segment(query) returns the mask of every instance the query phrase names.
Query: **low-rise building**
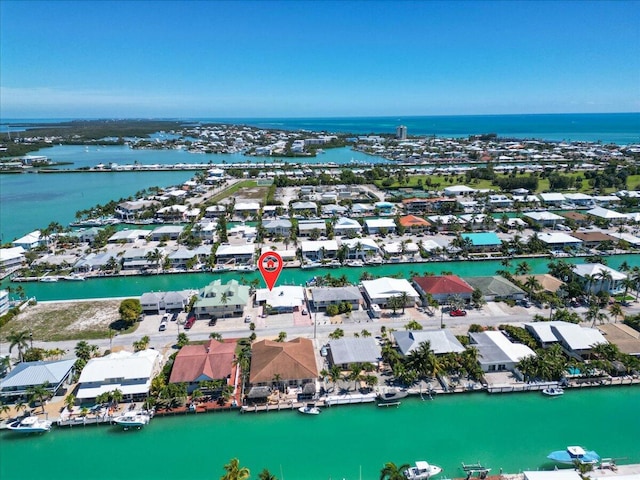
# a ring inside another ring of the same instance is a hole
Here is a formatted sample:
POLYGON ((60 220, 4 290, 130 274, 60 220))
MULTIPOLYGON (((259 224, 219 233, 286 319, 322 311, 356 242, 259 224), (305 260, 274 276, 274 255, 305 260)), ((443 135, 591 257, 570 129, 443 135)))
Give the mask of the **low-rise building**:
POLYGON ((414 277, 412 282, 421 297, 425 298, 429 295, 436 301, 441 304, 446 304, 452 296, 458 296, 466 302, 470 302, 474 288, 461 278, 455 275, 443 275, 439 276, 435 275, 434 276, 414 277))
POLYGON ((367 363, 377 367, 381 361, 381 349, 374 339, 370 337, 364 338, 344 338, 328 341, 327 358, 330 365, 336 365, 343 370, 349 369, 351 365, 367 363))
POLYGON ((309 289, 309 300, 313 310, 318 311, 326 310, 329 305, 338 305, 342 303, 347 303, 351 306, 352 310, 359 310, 360 306, 363 302, 362 294, 358 288, 353 286, 346 286, 344 287, 315 287, 309 289))
POLYGON ((389 300, 393 297, 402 298, 406 293, 406 298, 405 307, 414 306, 419 300, 419 294, 406 279, 398 279, 387 277, 383 277, 378 279, 372 280, 362 281, 362 287, 365 298, 370 306, 374 304, 381 308, 388 308, 389 300))
POLYGON ((175 358, 168 383, 186 383, 188 394, 200 387, 200 382, 222 380, 225 385, 234 385, 235 378, 233 374, 235 367, 234 362, 237 345, 236 340, 227 340, 223 342, 212 339, 202 345, 187 345, 181 348, 175 358))
POLYGON ((514 371, 518 362, 528 356, 536 356, 535 352, 525 344, 513 343, 500 331, 487 331, 481 332, 469 333, 470 344, 478 350, 479 355, 478 360, 483 372, 510 371, 514 371))
POLYGON ((401 354, 405 357, 418 348, 423 342, 428 342, 431 350, 436 355, 451 353, 461 353, 465 351, 464 347, 456 337, 453 332, 447 329, 429 331, 423 330, 416 331, 412 330, 398 330, 393 332, 393 337, 401 354))
POLYGON ((278 342, 271 340, 262 340, 253 344, 251 366, 249 380, 252 386, 267 386, 277 388, 284 386, 293 387, 303 386, 309 383, 315 385, 318 377, 318 368, 312 340, 302 338, 297 338, 286 342, 278 342))
POLYGON ((24 362, 17 364, 0 382, 0 396, 4 398, 13 398, 27 395, 28 390, 33 387, 42 386, 53 395, 56 395, 63 385, 69 380, 75 364, 75 359, 66 359, 68 360, 24 362))
POLYGON ((198 297, 193 307, 197 319, 208 318, 219 318, 242 315, 249 300, 249 287, 241 284, 236 280, 229 280, 226 284, 222 284, 222 280, 218 279, 198 291, 198 297))
POLYGON ((301 286, 293 286, 284 285, 280 286, 276 286, 272 289, 257 289, 255 295, 255 305, 265 307, 268 305, 270 309, 279 313, 290 313, 299 308, 304 304, 304 288, 301 286))
POLYGON ((508 280, 500 276, 483 276, 481 277, 464 277, 464 280, 474 289, 479 289, 482 293, 486 301, 494 301, 511 299, 512 300, 521 300, 525 298, 526 292, 508 280))

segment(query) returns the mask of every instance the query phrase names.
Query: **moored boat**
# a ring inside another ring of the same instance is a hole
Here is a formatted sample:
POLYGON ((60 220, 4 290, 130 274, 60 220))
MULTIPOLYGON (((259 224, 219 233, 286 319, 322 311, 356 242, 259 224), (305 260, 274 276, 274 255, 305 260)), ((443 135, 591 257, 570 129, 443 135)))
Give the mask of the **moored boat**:
POLYGON ((62 280, 71 281, 84 281, 85 279, 82 275, 75 273, 62 277, 64 279, 62 280))
POLYGON ((313 415, 317 415, 320 414, 320 410, 315 404, 311 403, 310 403, 299 408, 298 411, 303 414, 313 415))
POLYGON ((577 446, 569 446, 564 450, 551 452, 547 457, 548 458, 562 464, 573 464, 577 462, 581 464, 596 464, 600 459, 599 455, 594 451, 586 451, 583 447, 577 446))
POLYGON ((377 395, 378 406, 395 406, 400 405, 400 400, 408 396, 408 392, 402 390, 396 389, 389 389, 387 390, 380 391, 377 395))
POLYGON ((51 427, 52 423, 47 420, 41 420, 36 416, 29 416, 15 421, 7 425, 7 429, 18 432, 23 433, 43 433, 49 431, 51 427))
POLYGON ((148 412, 144 411, 131 410, 125 412, 121 415, 113 418, 112 422, 117 425, 123 427, 127 429, 131 427, 135 427, 139 429, 143 426, 149 423, 151 416, 148 412))
POLYGON ((56 282, 60 279, 58 277, 54 277, 44 276, 40 278, 39 281, 42 282, 49 283, 56 282))
POLYGON ((542 390, 543 394, 548 396, 555 397, 560 396, 564 394, 564 390, 562 388, 558 387, 548 387, 542 390))
POLYGON ((432 465, 425 461, 416 461, 414 467, 411 467, 403 472, 405 477, 410 480, 425 480, 437 475, 442 472, 442 468, 436 465, 432 465))

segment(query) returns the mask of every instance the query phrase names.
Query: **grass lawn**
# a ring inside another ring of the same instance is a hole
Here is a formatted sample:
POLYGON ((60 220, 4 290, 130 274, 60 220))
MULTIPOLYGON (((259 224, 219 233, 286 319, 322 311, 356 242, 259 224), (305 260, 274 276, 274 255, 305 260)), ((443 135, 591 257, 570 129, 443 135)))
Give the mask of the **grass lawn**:
MULTIPOLYGON (((211 203, 216 203, 226 198, 231 196, 237 192, 242 189, 249 188, 257 188, 257 182, 253 180, 246 180, 237 183, 219 193, 208 201, 211 203)), ((262 194, 262 199, 267 194, 262 194)), ((259 187, 264 188, 266 192, 266 187, 259 187)))

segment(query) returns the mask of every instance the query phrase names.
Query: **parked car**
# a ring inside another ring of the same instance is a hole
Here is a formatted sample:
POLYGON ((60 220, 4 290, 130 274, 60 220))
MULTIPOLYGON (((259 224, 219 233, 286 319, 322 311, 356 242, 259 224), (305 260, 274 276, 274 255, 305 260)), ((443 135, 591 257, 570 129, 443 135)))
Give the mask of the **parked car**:
POLYGON ((466 310, 456 309, 455 309, 453 311, 452 309, 449 313, 451 317, 459 317, 468 315, 466 310))
POLYGON ((166 322, 162 322, 159 327, 159 331, 161 332, 166 330, 166 326, 167 326, 166 322))
POLYGON ((178 313, 174 313, 171 318, 171 321, 177 321, 179 313, 178 315, 178 313))
POLYGON ((301 315, 307 315, 308 313, 306 309, 303 309, 301 313, 303 314, 301 315))
POLYGON ((210 319, 208 323, 209 326, 215 326, 217 323, 217 319, 218 318, 214 317, 210 319))
POLYGON ((187 330, 191 328, 194 324, 196 320, 196 319, 195 315, 188 317, 184 325, 184 329, 187 330))
POLYGON ((246 323, 251 323, 252 321, 252 317, 250 315, 246 315, 248 316, 245 316, 244 321, 246 323))

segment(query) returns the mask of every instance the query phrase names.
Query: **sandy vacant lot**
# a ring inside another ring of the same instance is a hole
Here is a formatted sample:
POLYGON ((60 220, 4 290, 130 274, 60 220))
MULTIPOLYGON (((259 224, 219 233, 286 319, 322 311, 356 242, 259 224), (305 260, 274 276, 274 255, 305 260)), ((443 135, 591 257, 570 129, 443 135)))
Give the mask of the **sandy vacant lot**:
POLYGON ((54 341, 95 338, 107 338, 109 334, 109 325, 119 319, 118 311, 121 300, 109 300, 99 301, 94 300, 90 301, 56 302, 39 303, 28 307, 14 319, 0 329, 0 335, 5 335, 12 330, 22 330, 27 329, 33 332, 33 340, 44 341, 54 341))

